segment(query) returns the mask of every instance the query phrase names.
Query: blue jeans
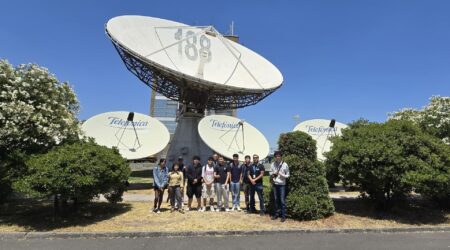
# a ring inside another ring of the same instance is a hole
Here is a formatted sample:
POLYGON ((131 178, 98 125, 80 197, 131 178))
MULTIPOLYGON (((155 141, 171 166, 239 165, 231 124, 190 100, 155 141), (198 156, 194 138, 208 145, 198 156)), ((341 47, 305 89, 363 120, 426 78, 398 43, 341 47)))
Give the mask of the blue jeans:
POLYGON ((230 186, 232 194, 232 205, 235 206, 239 207, 240 205, 240 184, 239 182, 235 183, 231 182, 231 186, 230 186))
POLYGON ((273 185, 274 194, 275 204, 275 210, 274 215, 276 216, 280 216, 283 218, 287 217, 286 216, 286 204, 285 200, 286 196, 286 186, 284 185, 273 185))
POLYGON ((256 211, 255 210, 255 192, 257 192, 259 200, 260 200, 260 213, 265 212, 264 198, 263 191, 263 187, 262 183, 257 183, 254 185, 250 184, 250 210, 256 211))

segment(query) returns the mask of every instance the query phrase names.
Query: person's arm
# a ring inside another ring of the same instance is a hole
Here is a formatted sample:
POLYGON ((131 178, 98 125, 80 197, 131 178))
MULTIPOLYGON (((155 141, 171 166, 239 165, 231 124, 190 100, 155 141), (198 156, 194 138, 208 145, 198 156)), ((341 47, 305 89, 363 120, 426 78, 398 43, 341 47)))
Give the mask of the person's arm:
POLYGON ((192 174, 193 171, 192 171, 191 167, 188 167, 187 170, 187 176, 188 182, 192 182, 194 179, 193 175, 192 174))
POLYGON ((202 178, 203 179, 201 171, 200 172, 199 174, 197 171, 197 183, 198 183, 202 182, 202 178))
POLYGON ((157 173, 159 166, 157 166, 153 168, 153 174, 154 184, 158 187, 162 186, 161 185, 160 181, 158 176, 160 176, 157 173))
POLYGON ((282 172, 284 171, 279 171, 279 175, 282 177, 287 178, 290 176, 289 168, 287 164, 288 163, 283 163, 284 166, 285 164, 285 173, 282 172))
POLYGON ((227 177, 225 183, 225 184, 229 184, 230 183, 231 175, 231 170, 229 166, 227 168, 227 177))
POLYGON ((263 168, 260 164, 258 167, 260 170, 260 175, 255 178, 254 181, 256 181, 262 178, 263 178, 265 170, 264 171, 264 166, 263 168))
POLYGON ((218 167, 215 166, 214 169, 214 177, 215 179, 219 179, 220 177, 219 173, 218 175, 219 170, 218 172, 218 167))
POLYGON ((181 180, 180 183, 181 181, 180 188, 184 188, 184 183, 183 179, 184 181, 184 176, 182 172, 180 172, 181 176, 181 178, 180 176, 181 180))

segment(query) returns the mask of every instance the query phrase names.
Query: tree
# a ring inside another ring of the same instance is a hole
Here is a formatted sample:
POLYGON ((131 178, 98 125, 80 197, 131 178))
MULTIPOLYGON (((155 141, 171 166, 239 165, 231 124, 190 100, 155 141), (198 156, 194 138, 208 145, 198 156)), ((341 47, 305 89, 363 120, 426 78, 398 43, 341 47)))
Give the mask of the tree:
POLYGON ((32 154, 45 152, 62 141, 78 138, 79 126, 76 116, 79 106, 76 96, 68 83, 61 83, 47 69, 34 64, 19 65, 15 68, 5 60, 0 60, 0 181, 0 200, 5 198, 11 191, 11 185, 14 180, 20 177, 21 173, 25 167, 24 163, 27 157, 32 154))
POLYGON ((408 108, 403 109, 399 111, 395 112, 389 114, 389 119, 402 120, 406 120, 414 122, 417 125, 424 131, 441 139, 446 143, 450 145, 450 97, 432 96, 428 105, 419 110, 408 108))
POLYGON ((381 124, 373 123, 361 124, 342 131, 343 135, 332 139, 334 144, 328 155, 327 164, 331 164, 338 168, 340 175, 345 185, 355 185, 365 195, 375 202, 378 209, 389 210, 398 200, 403 198, 413 190, 414 184, 410 178, 421 169, 435 169, 440 166, 447 166, 445 153, 442 149, 446 145, 436 138, 421 131, 419 127, 408 121, 400 120, 392 120, 381 124))
POLYGON ((303 159, 317 160, 316 141, 309 135, 303 132, 299 131, 292 132, 286 133, 281 134, 278 141, 279 149, 281 151, 286 155, 296 155, 303 159))
MULTIPOLYGON (((333 202, 329 196, 329 192, 325 176, 325 169, 322 163, 317 160, 316 143, 309 135, 303 132, 297 131, 284 134, 281 134, 278 142, 279 148, 284 154, 284 159, 289 166, 291 175, 288 179, 288 187, 289 191, 286 200, 287 212, 291 217, 306 220, 310 220, 322 218, 331 215, 334 211, 333 202)), ((273 208, 273 197, 270 197, 269 208, 273 208)))
POLYGON ((121 201, 122 195, 126 188, 126 182, 131 171, 126 161, 119 153, 117 149, 111 149, 104 146, 99 146, 92 140, 86 142, 82 141, 74 143, 67 143, 64 145, 55 147, 47 153, 34 156, 27 161, 27 174, 14 184, 17 189, 34 197, 50 197, 55 195, 59 195, 61 200, 65 201, 70 199, 88 201, 102 193, 110 202, 121 201))

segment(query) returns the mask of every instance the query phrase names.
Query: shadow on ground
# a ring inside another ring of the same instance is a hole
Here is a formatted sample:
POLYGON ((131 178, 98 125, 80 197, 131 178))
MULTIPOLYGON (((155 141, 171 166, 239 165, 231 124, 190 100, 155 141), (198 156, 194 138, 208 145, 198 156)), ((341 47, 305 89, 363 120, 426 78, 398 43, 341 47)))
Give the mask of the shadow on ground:
POLYGON ((395 207, 390 212, 377 211, 370 202, 371 201, 361 198, 356 198, 354 199, 334 200, 336 212, 343 214, 374 219, 391 220, 396 222, 418 226, 423 225, 433 225, 445 223, 450 223, 450 211, 433 206, 427 201, 416 199, 409 201, 408 204, 402 204, 395 207))
POLYGON ((30 231, 48 231, 76 226, 87 226, 104 220, 108 220, 114 217, 125 213, 131 210, 131 205, 122 203, 116 204, 112 204, 104 202, 95 202, 82 204, 78 205, 77 211, 74 211, 73 206, 69 205, 58 215, 54 215, 53 205, 51 201, 20 200, 0 205, 0 225, 16 226, 20 226, 30 231))

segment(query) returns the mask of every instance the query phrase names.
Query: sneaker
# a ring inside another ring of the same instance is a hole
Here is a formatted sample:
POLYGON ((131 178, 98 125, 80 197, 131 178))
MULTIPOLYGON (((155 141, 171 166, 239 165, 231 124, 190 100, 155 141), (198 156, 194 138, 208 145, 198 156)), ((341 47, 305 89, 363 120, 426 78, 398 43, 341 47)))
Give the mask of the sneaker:
POLYGON ((178 211, 182 214, 184 214, 185 213, 183 209, 179 209, 178 211))
POLYGON ((160 213, 160 209, 157 209, 156 213, 159 214, 160 213))
POLYGON ((198 207, 200 208, 197 208, 198 213, 199 212, 203 212, 202 209, 203 208, 198 207))
POLYGON ((283 217, 281 219, 282 224, 283 223, 284 223, 286 219, 283 217))
POLYGON ((220 210, 220 207, 217 207, 215 211, 216 212, 220 212, 221 208, 220 210))
POLYGON ((200 210, 200 212, 205 212, 206 211, 206 207, 202 207, 200 210))
POLYGON ((240 207, 238 206, 237 205, 236 209, 238 212, 242 211, 240 207))
POLYGON ((173 213, 175 209, 173 207, 172 209, 171 207, 170 212, 173 213))
POLYGON ((226 212, 230 212, 231 210, 228 208, 225 209, 226 212))
POLYGON ((215 211, 214 207, 212 206, 210 206, 210 211, 215 211))

